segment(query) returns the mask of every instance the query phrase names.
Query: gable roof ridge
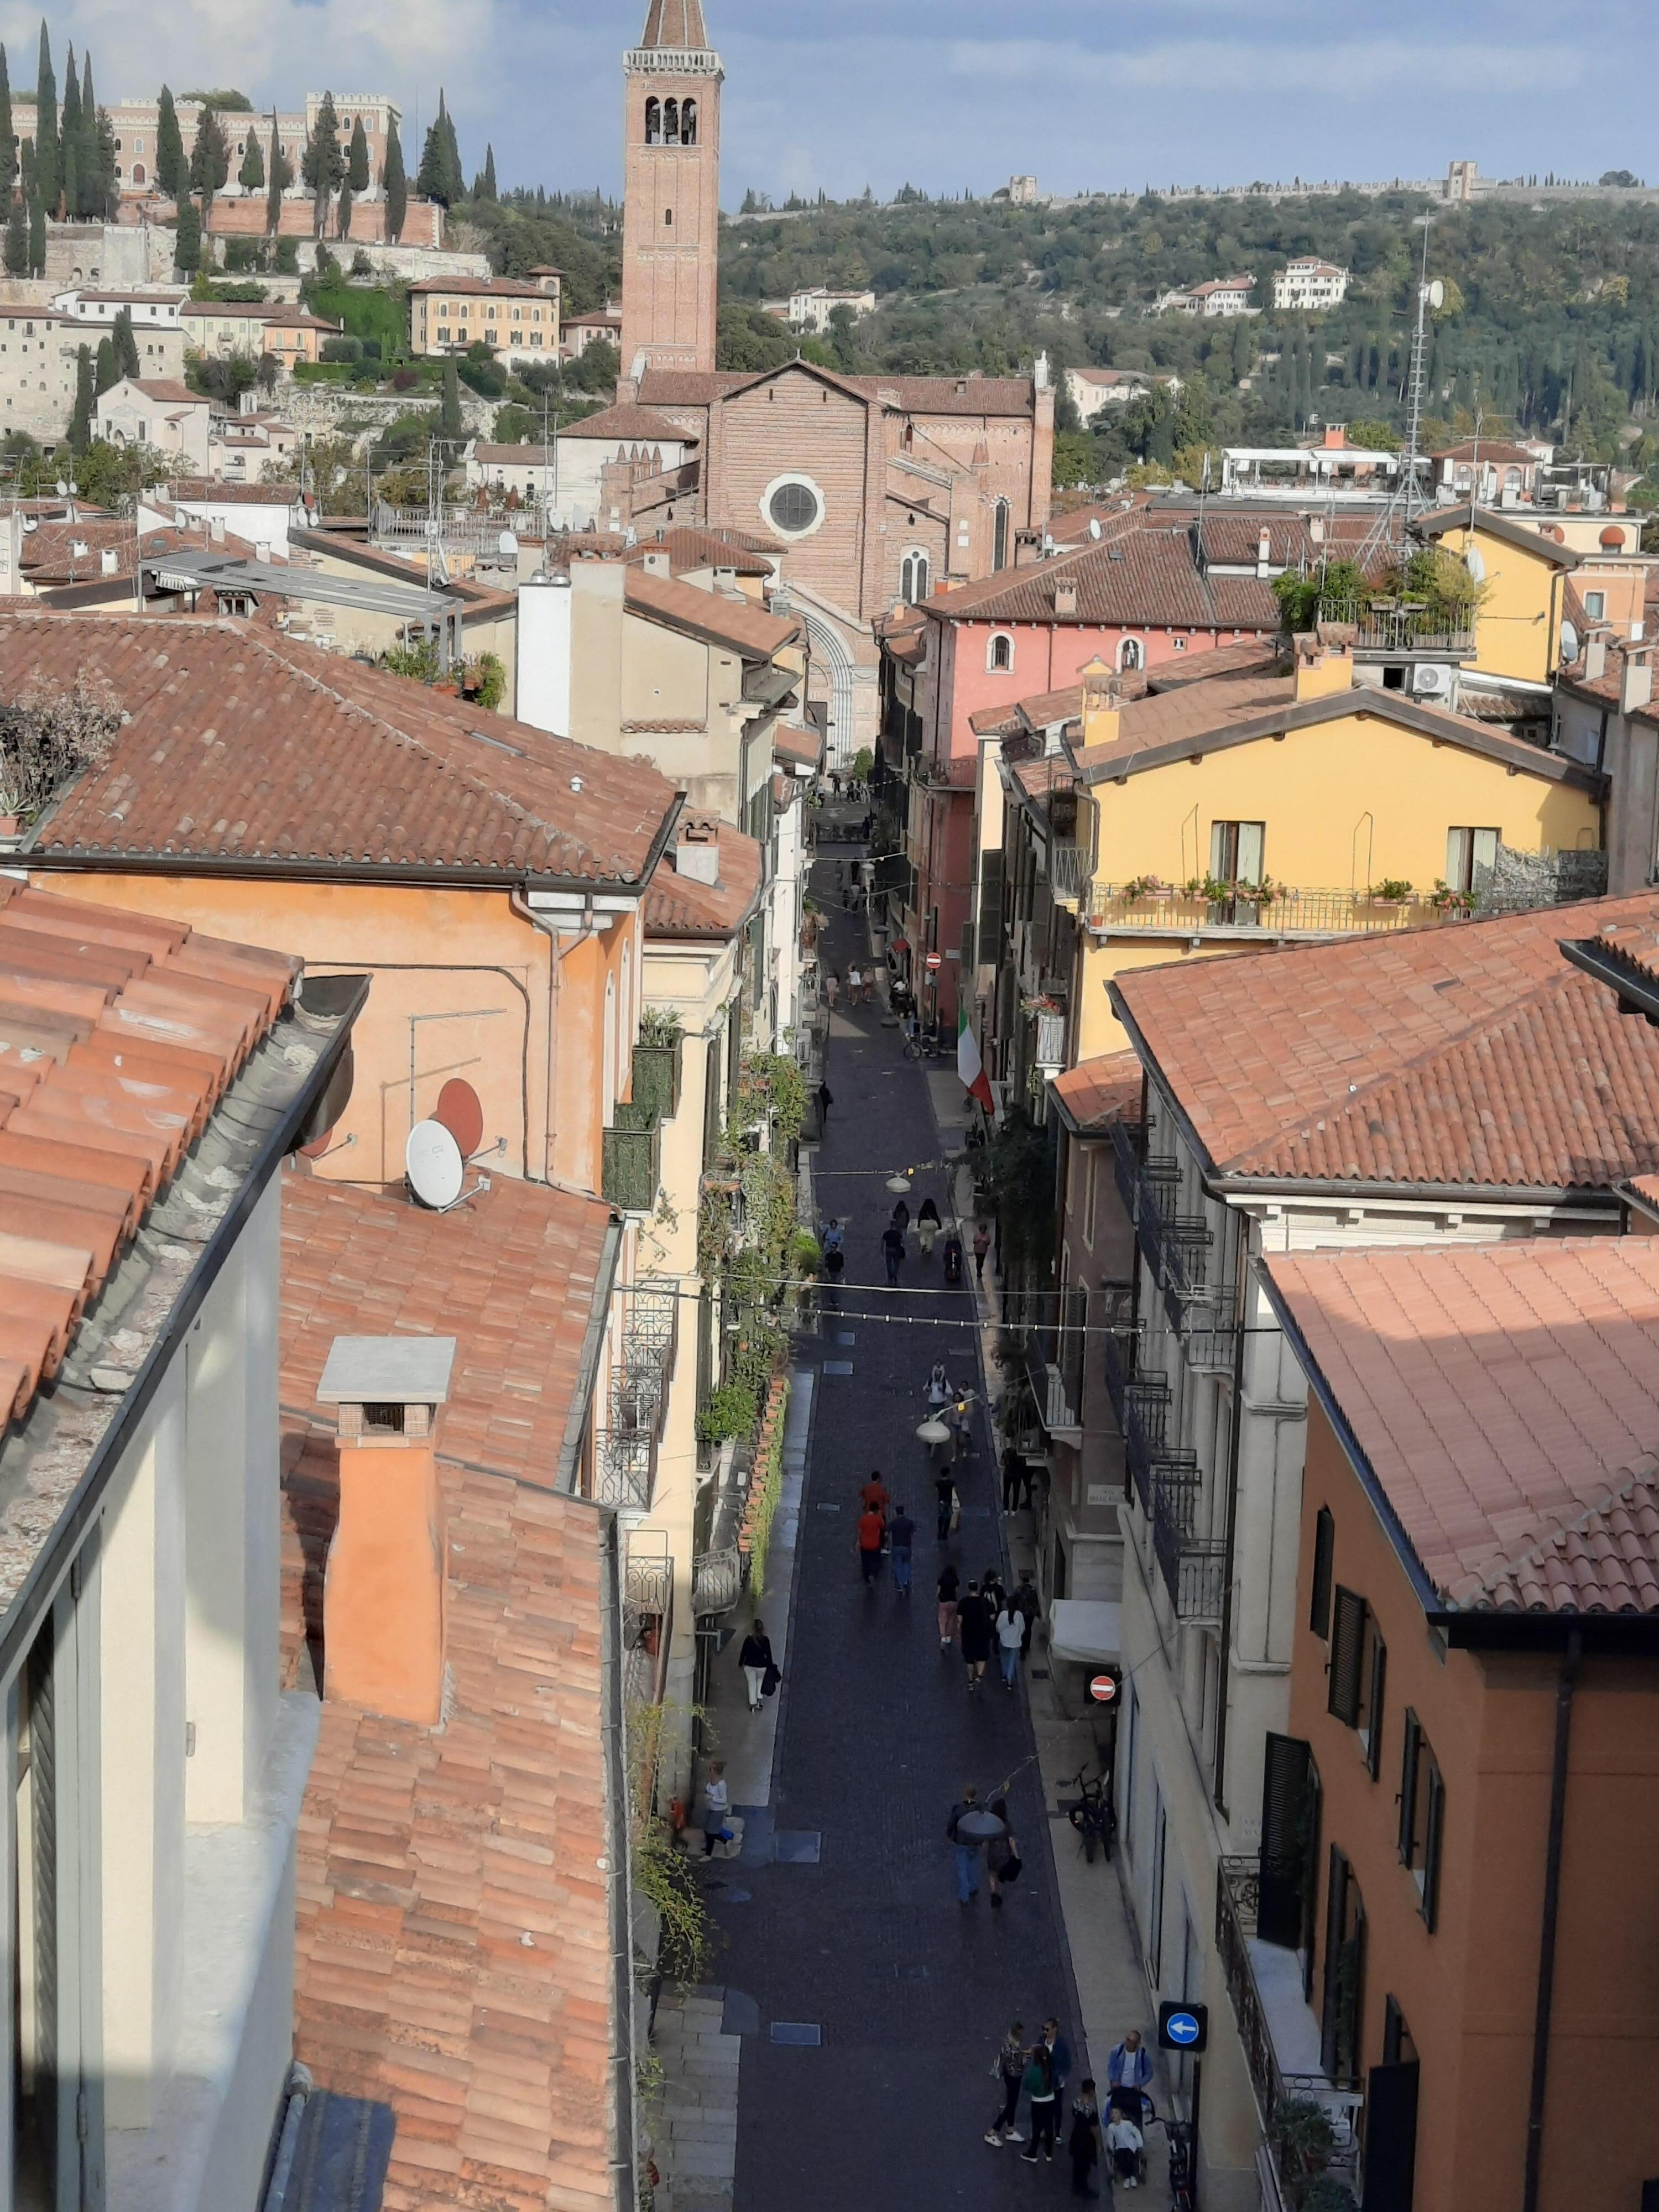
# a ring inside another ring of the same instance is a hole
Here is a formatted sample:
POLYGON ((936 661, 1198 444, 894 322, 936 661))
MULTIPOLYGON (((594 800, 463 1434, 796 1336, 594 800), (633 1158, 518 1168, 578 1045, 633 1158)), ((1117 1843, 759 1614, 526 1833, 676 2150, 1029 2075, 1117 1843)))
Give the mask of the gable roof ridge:
POLYGON ((1547 1554, 1565 1538, 1585 1533, 1590 1523, 1621 1506, 1631 1505, 1639 1490, 1659 1492, 1659 1459, 1646 1452, 1638 1460, 1616 1471, 1628 1480, 1612 1483, 1602 1494, 1568 1517, 1545 1512, 1540 1515, 1541 1532, 1522 1548, 1492 1560, 1480 1571, 1462 1578, 1447 1591, 1462 1603, 1480 1591, 1492 1592, 1529 1565, 1541 1565, 1547 1554))

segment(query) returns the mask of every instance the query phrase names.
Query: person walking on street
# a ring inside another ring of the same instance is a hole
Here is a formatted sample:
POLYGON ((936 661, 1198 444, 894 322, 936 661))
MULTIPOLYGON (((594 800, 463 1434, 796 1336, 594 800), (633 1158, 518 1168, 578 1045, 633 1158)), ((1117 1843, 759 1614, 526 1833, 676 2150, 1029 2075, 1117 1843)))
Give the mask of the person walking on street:
POLYGON ((902 1236, 907 1231, 911 1217, 907 1201, 901 1196, 896 1201, 892 1210, 891 1221, 902 1236))
POLYGON ((975 1784, 969 1784, 964 1786, 962 1796, 952 1808, 947 1824, 946 1834, 953 1847, 957 1900, 964 1907, 978 1894, 978 1868, 981 1846, 978 1842, 958 1835, 959 1824, 963 1815, 976 1807, 978 1791, 975 1784))
POLYGON ((932 1196, 927 1196, 921 1202, 917 1218, 918 1241, 923 1257, 930 1258, 940 1226, 939 1216, 936 1204, 932 1196))
POLYGON ((987 1224, 981 1222, 976 1224, 972 1239, 972 1247, 977 1282, 983 1282, 985 1261, 990 1247, 990 1233, 987 1224))
POLYGON ((1025 2139, 1015 2124, 1028 2057, 1023 2021, 1017 2020, 1012 2022, 990 2070, 1000 2087, 1001 2104, 983 2140, 994 2148, 1006 2142, 1020 2143, 1025 2139))
POLYGON ((1011 1443, 1005 1449, 1002 1461, 1002 1507, 1005 1514, 1015 1511, 1021 1503, 1030 1504, 1030 1476, 1029 1468, 1023 1455, 1011 1443))
POLYGON ((1035 1625, 1041 1615, 1041 1601, 1029 1568, 1023 1574, 1009 1601, 1023 1618, 1024 1628, 1021 1647, 1022 1658, 1029 1656, 1035 1625))
POLYGON ((905 1255, 905 1243, 903 1232, 895 1223, 890 1222, 882 1235, 881 1243, 888 1285, 895 1288, 899 1282, 900 1272, 905 1255))
POLYGON ((824 987, 824 995, 830 1010, 833 1012, 837 1006, 842 987, 840 975, 832 970, 828 976, 824 987))
POLYGON ((953 1476, 948 1466, 936 1468, 934 1478, 937 1510, 937 1540, 941 1543, 948 1541, 957 1508, 957 1496, 953 1476))
POLYGON ((1005 1886, 1017 1881, 1024 1865, 1012 1827, 1006 1798, 1000 1796, 991 1802, 990 1811, 1004 1824, 1003 1834, 987 1842, 986 1857, 992 1908, 1000 1909, 1004 1904, 1005 1886))
POLYGON ((1072 2167, 1071 2193, 1075 2197, 1095 2198, 1100 2194, 1091 2185, 1091 2174, 1100 2158, 1101 2141, 1100 2122, 1093 2077, 1084 2077, 1073 2104, 1066 2147, 1072 2167))
POLYGON ((938 1577, 937 1590, 938 1624, 941 1651, 948 1650, 955 1641, 958 1612, 957 1598, 960 1584, 959 1572, 954 1564, 948 1561, 938 1577))
POLYGON ((915 1525, 902 1503, 888 1528, 894 1586, 900 1595, 908 1597, 912 1585, 912 1557, 915 1525))
POLYGON ((930 1373, 927 1388, 927 1401, 930 1408, 936 1410, 943 1407, 950 1399, 952 1394, 945 1364, 942 1360, 935 1363, 930 1373))
POLYGON ((727 1817, 730 1808, 729 1789, 726 1781, 723 1762, 716 1760, 710 1763, 702 1791, 702 1825, 705 1838, 705 1857, 712 1856, 716 1844, 727 1832, 727 1817))
POLYGON ((1073 2062, 1073 2054, 1068 2042, 1060 2032, 1058 2019, 1050 2018, 1042 2024, 1042 2044, 1049 2055, 1054 2087, 1056 2126, 1057 2130, 1063 2116, 1063 2094, 1073 2062))
POLYGON ((1010 1600, 1005 1600, 995 1617, 994 1626, 1001 1677, 1005 1689, 1012 1692, 1015 1686, 1025 1630, 1024 1617, 1010 1600))
POLYGON ((1109 2106, 1115 2111, 1121 2111, 1138 2124, 1142 2120, 1145 2096, 1152 2079, 1152 2061, 1138 2029, 1131 2027, 1109 2053, 1108 2060, 1109 2106))
POLYGON ((972 1397, 965 1394, 954 1399, 942 1416, 951 1431, 953 1458, 959 1460, 966 1456, 969 1451, 972 1429, 972 1397))
POLYGON ((976 1582, 970 1581, 958 1607, 958 1628, 963 1657, 967 1669, 969 1688, 971 1692, 980 1686, 990 1654, 992 1617, 976 1582))
POLYGON ((866 1507, 857 1524, 857 1547, 864 1583, 867 1587, 874 1583, 880 1572, 886 1521, 881 1512, 874 1507, 866 1507))
POLYGON ((1021 2156, 1023 2162, 1036 2164, 1042 2152, 1051 2163, 1054 2158, 1057 2126, 1057 2090, 1051 2054, 1041 2040, 1030 2051, 1024 2083, 1030 2102, 1030 2137, 1021 2156))
POLYGON ((980 1580, 980 1589, 988 1606, 988 1620, 993 1626, 1004 1601, 1004 1592, 1000 1571, 994 1562, 984 1571, 980 1580))
POLYGON ((818 1086, 817 1094, 820 1109, 820 1129, 826 1127, 829 1112, 833 1103, 833 1097, 827 1083, 821 1081, 818 1086))
POLYGON ((874 1470, 859 1494, 860 1505, 866 1511, 873 1509, 885 1519, 892 1499, 878 1470, 874 1470))
MULTIPOLYGON (((860 969, 854 964, 849 967, 847 977, 849 1006, 856 1006, 859 1002, 862 978, 860 969)), ((850 905, 850 892, 847 900, 850 905)))
POLYGON ((757 1615, 739 1651, 739 1665, 745 1679, 750 1714, 757 1713, 761 1711, 766 1676, 776 1668, 772 1649, 761 1619, 757 1615))

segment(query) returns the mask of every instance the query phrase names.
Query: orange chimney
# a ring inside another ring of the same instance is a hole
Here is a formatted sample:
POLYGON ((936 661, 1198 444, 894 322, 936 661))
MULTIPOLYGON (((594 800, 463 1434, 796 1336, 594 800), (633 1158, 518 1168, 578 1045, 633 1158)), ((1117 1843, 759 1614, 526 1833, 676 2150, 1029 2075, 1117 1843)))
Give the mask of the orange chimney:
POLYGON ((434 1431, 436 1408, 447 1401, 456 1340, 412 1337, 335 1339, 317 1392, 320 1402, 338 1407, 339 1515, 326 1565, 324 1602, 325 1697, 425 1726, 435 1726, 441 1716, 445 1660, 445 1542, 437 1486, 434 1431))
POLYGON ((1358 635, 1353 626, 1322 622, 1315 632, 1297 634, 1294 638, 1294 697, 1297 702, 1328 696, 1352 688, 1354 681, 1353 647, 1358 635))
POLYGON ((1120 736, 1124 688, 1120 678, 1097 655, 1079 672, 1082 687, 1082 738, 1085 747, 1115 743, 1120 736))

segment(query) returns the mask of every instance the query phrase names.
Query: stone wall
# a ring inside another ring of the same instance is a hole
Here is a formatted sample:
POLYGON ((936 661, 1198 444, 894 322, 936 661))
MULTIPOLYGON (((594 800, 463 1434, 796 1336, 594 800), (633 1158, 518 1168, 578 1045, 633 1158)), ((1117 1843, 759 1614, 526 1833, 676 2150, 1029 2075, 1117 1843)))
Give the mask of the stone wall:
MULTIPOLYGON (((359 394, 325 385, 290 382, 283 384, 276 404, 283 420, 317 439, 331 439, 349 434, 356 451, 361 452, 395 419, 410 410, 437 406, 437 393, 416 391, 402 395, 359 394)), ((480 398, 462 385, 459 396, 463 422, 468 436, 489 438, 492 434, 495 412, 502 402, 480 398)))

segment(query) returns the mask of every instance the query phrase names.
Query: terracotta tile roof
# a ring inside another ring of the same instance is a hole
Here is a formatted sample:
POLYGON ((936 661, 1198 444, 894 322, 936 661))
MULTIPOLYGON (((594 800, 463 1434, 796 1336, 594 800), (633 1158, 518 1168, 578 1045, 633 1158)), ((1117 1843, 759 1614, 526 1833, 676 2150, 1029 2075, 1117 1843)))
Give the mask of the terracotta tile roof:
POLYGON ((1459 441, 1435 451, 1430 458, 1436 461, 1474 461, 1477 459, 1498 465, 1517 465, 1534 469, 1541 465, 1538 454, 1524 447, 1507 442, 1469 439, 1459 441))
POLYGON ((1274 1255, 1267 1263, 1278 1296, 1388 1499, 1412 1552, 1447 1607, 1550 1612, 1659 1613, 1659 1239, 1607 1237, 1490 1246, 1370 1249, 1327 1256, 1274 1255))
POLYGON ((925 603, 925 611, 938 621, 1248 629, 1277 635, 1281 625, 1279 605, 1269 583, 1255 576, 1205 575, 1196 563, 1188 532, 1183 528, 1144 526, 1036 565, 1009 572, 935 596, 925 603), (1057 612, 1056 594, 1066 585, 1075 592, 1074 611, 1057 612))
POLYGON ((651 0, 641 46, 680 51, 705 49, 709 46, 700 0, 651 0))
MULTIPOLYGON (((532 281, 503 276, 449 276, 428 277, 412 283, 409 289, 412 294, 443 294, 530 299, 553 298, 552 293, 544 293, 541 286, 532 281)), ((549 274, 562 273, 550 269, 549 274)))
POLYGON ((336 866, 346 862, 638 883, 679 803, 672 787, 649 767, 608 756, 441 696, 435 689, 238 624, 112 615, 0 615, 0 689, 11 690, 38 670, 67 683, 81 668, 107 679, 129 717, 105 760, 52 804, 27 842, 30 854, 184 855, 336 866))
POLYGON ((573 1396, 609 1210, 577 1194, 498 1178, 489 1194, 447 1216, 422 1213, 401 1200, 290 1173, 284 1180, 282 1376, 284 1497, 283 1638, 289 1679, 308 1680, 322 1633, 322 1573, 339 1499, 332 1422, 313 1403, 328 1345, 337 1333, 435 1333, 459 1338, 453 1397, 440 1418, 441 1487, 450 1555, 446 1640, 452 1686, 445 1725, 430 1731, 326 1699, 299 1832, 295 2051, 326 2088, 390 2102, 397 2116, 387 2206, 471 2206, 480 2212, 611 2206, 610 2061, 615 2046, 606 1861, 613 1850, 605 1764, 600 1516, 589 1505, 549 1490, 573 1396))
POLYGON ((557 434, 561 440, 595 440, 650 445, 696 443, 696 437, 658 410, 633 403, 620 403, 562 427, 557 434))
MULTIPOLYGON (((813 369, 824 381, 866 399, 919 416, 1030 416, 1033 411, 1033 388, 1029 380, 904 376, 847 376, 813 369)), ((792 362, 775 369, 753 373, 698 372, 648 368, 640 388, 640 400, 647 406, 706 406, 802 365, 792 362)))
POLYGON ((1559 940, 1621 927, 1659 932, 1659 892, 1231 959, 1161 967, 1118 976, 1110 989, 1216 1169, 1233 1176, 1547 1189, 1599 1189, 1659 1169, 1659 1031, 1621 1015, 1614 995, 1563 960, 1559 940))
MULTIPOLYGON (((1051 516, 1047 534, 1054 544, 1068 547, 1105 541, 1141 527, 1144 501, 1127 495, 1129 504, 1090 502, 1064 514, 1051 516), (1094 535, 1094 526, 1098 525, 1098 536, 1094 535)), ((1133 380, 1150 389, 1150 380, 1137 377, 1133 380)))
POLYGON ((148 399, 165 404, 210 408, 213 404, 207 396, 194 392, 183 382, 173 380, 128 380, 131 389, 137 391, 148 399))
MULTIPOLYGON (((1255 636, 1159 663, 1149 671, 1127 672, 1119 678, 1124 699, 1130 703, 1227 678, 1270 676, 1280 664, 1279 641, 1255 636)), ((1083 696, 1081 683, 1003 707, 981 709, 969 718, 971 727, 981 736, 1038 732, 1054 726, 1081 722, 1083 696)))
POLYGON ((815 770, 823 764, 823 733, 815 728, 810 730, 787 725, 776 725, 773 732, 775 755, 780 759, 815 770))
POLYGON ((1474 507, 1465 504, 1419 516, 1411 526, 1419 536, 1433 540, 1453 530, 1474 527, 1485 535, 1549 562, 1558 568, 1569 570, 1578 567, 1581 557, 1550 534, 1553 525, 1533 526, 1489 507, 1474 507))
POLYGON ((723 823, 717 828, 720 878, 712 885, 679 873, 667 861, 657 870, 643 902, 643 920, 647 938, 728 938, 735 935, 754 910, 761 885, 762 858, 759 844, 723 823))
POLYGON ((299 971, 299 962, 196 934, 187 926, 43 893, 0 878, 0 1431, 26 1414, 41 1382, 52 1381, 71 1346, 76 1328, 241 1067, 281 1014, 299 971))
POLYGON ((802 625, 797 616, 773 616, 745 599, 685 584, 629 566, 624 582, 625 604, 630 611, 695 633, 753 659, 769 659, 799 637, 802 625))
POLYGON ((625 558, 636 566, 653 552, 666 551, 673 574, 693 569, 727 568, 741 577, 769 578, 775 572, 775 561, 752 549, 753 540, 738 541, 718 530, 686 526, 670 526, 627 550, 625 558))
POLYGON ((1049 1087, 1068 1128, 1077 1134, 1103 1133, 1114 1121, 1140 1121, 1144 1073, 1139 1056, 1131 1049, 1086 1060, 1050 1080, 1049 1087))
MULTIPOLYGON (((1347 513, 1316 516, 1296 513, 1269 514, 1216 512, 1212 507, 1196 524, 1204 557, 1212 564, 1255 565, 1259 556, 1260 542, 1264 532, 1269 540, 1269 564, 1280 569, 1317 560, 1322 555, 1348 561, 1355 559, 1370 532, 1374 520, 1367 514, 1347 513), (1316 523, 1322 535, 1315 538, 1316 523)), ((1388 556, 1379 550, 1370 564, 1379 574, 1387 564, 1388 556)))

